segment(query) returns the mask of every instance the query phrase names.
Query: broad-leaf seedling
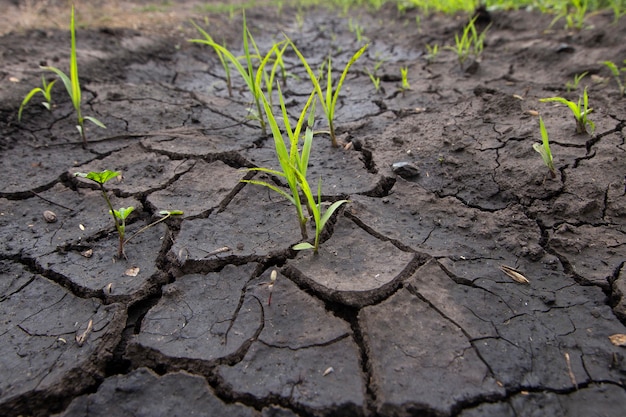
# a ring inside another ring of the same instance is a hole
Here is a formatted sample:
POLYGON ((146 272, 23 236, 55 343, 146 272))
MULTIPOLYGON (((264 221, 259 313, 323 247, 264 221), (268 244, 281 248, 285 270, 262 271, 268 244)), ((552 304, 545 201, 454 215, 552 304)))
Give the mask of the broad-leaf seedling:
POLYGON ((572 112, 576 121, 576 133, 588 133, 587 126, 589 126, 592 133, 595 128, 595 124, 587 116, 594 110, 588 107, 588 99, 587 88, 585 88, 582 97, 580 97, 577 103, 573 102, 561 97, 553 97, 540 99, 539 102, 557 102, 566 105, 572 112))
POLYGON ((24 108, 33 97, 35 94, 39 93, 43 95, 45 101, 41 103, 47 110, 51 111, 52 105, 51 90, 57 80, 53 80, 52 82, 48 83, 42 74, 42 87, 37 87, 32 89, 25 97, 22 102, 18 111, 18 121, 22 121, 21 120, 22 113, 24 108))
POLYGON ((542 143, 534 143, 532 148, 540 154, 544 163, 548 168, 553 179, 556 177, 556 171, 553 162, 553 157, 550 149, 549 142, 548 134, 543 121, 541 117, 539 119, 540 128, 542 139, 542 143))
POLYGON ((87 120, 102 128, 106 128, 106 126, 96 118, 89 116, 83 116, 81 110, 81 91, 78 74, 78 69, 76 53, 75 19, 74 16, 74 6, 72 6, 71 11, 70 29, 71 35, 70 71, 70 77, 56 67, 46 66, 41 68, 47 70, 54 72, 62 81, 67 91, 75 110, 77 118, 77 128, 83 141, 83 147, 86 147, 87 143, 86 135, 84 127, 84 121, 87 120))
POLYGON ((292 41, 288 39, 288 41, 305 67, 313 86, 319 97, 320 103, 328 121, 332 147, 339 147, 336 138, 334 124, 334 116, 338 97, 349 69, 354 62, 365 52, 370 44, 366 44, 353 55, 344 68, 333 93, 332 70, 331 57, 328 58, 327 65, 326 87, 325 92, 323 92, 320 81, 305 58, 292 41))
POLYGON ((74 175, 79 177, 88 179, 97 184, 107 205, 109 212, 113 219, 118 236, 118 248, 117 259, 126 259, 124 248, 126 243, 140 233, 174 215, 180 215, 184 213, 179 210, 174 210, 170 211, 164 210, 158 213, 164 217, 142 228, 127 239, 126 238, 126 220, 134 210, 133 206, 125 208, 114 209, 104 184, 114 178, 120 175, 119 171, 104 170, 100 172, 76 173, 74 175))

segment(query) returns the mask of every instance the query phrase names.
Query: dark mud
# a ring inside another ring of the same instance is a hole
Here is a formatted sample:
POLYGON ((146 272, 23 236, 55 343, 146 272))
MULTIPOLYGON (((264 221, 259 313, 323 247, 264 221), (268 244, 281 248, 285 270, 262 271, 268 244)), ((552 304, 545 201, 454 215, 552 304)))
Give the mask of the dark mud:
MULTIPOLYGON (((51 29, 11 32, 0 38, 3 67, 0 73, 1 154, 3 178, 0 190, 0 312, 0 415, 58 415, 409 416, 622 416, 626 405, 626 349, 612 344, 608 336, 626 333, 626 194, 625 100, 600 61, 626 58, 626 24, 602 13, 590 17, 583 31, 547 30, 552 17, 526 12, 495 12, 482 58, 465 72, 452 52, 445 50, 428 63, 424 44, 450 45, 466 19, 440 16, 423 17, 418 27, 413 11, 401 16, 392 9, 351 15, 367 39, 358 41, 347 16, 321 9, 307 11, 300 28, 294 10, 251 9, 246 16, 260 48, 265 51, 285 31, 316 66, 330 53, 338 70, 366 40, 371 46, 350 72, 339 100, 336 122, 342 147, 334 150, 325 134, 316 136, 309 174, 323 179, 324 200, 350 199, 329 224, 318 256, 290 249, 301 240, 294 208, 277 193, 239 181, 254 176, 245 167, 276 167, 273 144, 247 116, 250 99, 238 75, 229 98, 223 71, 211 49, 185 42, 196 34, 186 21, 167 31, 135 29, 80 29, 77 34, 85 113, 106 123, 107 131, 88 126, 89 146, 84 150, 74 127, 72 108, 57 86, 53 113, 29 104, 19 124, 16 113, 23 96, 39 81, 38 65, 44 62, 67 68, 69 34, 51 29), (162 223, 127 243, 127 260, 116 259, 116 235, 98 190, 72 173, 103 169, 120 170, 124 178, 108 183, 115 207, 136 206, 128 226, 129 234, 158 219, 160 210, 183 209, 185 214, 162 223), (569 110, 537 100, 559 94, 575 101, 583 88, 567 93, 565 83, 586 70, 595 132, 578 135, 569 110), (557 173, 553 179, 532 147, 540 138, 536 112, 541 112, 550 135, 557 173), (503 264, 518 269, 530 284, 517 283, 499 269, 503 264), (381 91, 376 91, 367 74, 380 61, 381 91), (408 67, 411 90, 400 91, 400 67, 408 67), (49 224, 42 215, 48 209, 58 220, 49 224), (272 270, 279 272, 271 287, 272 270)), ((308 96, 307 76, 292 53, 284 57, 290 76, 283 91, 295 116, 308 96)), ((238 52, 241 19, 212 15, 208 29, 238 52)))

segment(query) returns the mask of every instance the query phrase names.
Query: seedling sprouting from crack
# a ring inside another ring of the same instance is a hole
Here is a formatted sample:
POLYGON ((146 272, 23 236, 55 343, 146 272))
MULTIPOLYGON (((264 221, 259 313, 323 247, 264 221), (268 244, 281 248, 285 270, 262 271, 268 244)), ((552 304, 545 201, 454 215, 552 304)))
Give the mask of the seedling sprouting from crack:
MULTIPOLYGON (((204 44, 213 47, 224 63, 224 58, 230 61, 240 74, 244 80, 254 100, 256 108, 254 118, 258 118, 264 137, 267 133, 266 122, 263 116, 263 107, 261 99, 262 91, 262 85, 260 81, 263 79, 266 83, 270 96, 276 70, 280 65, 282 72, 284 82, 286 75, 282 58, 282 54, 275 62, 269 75, 265 73, 265 65, 259 65, 255 72, 253 64, 253 58, 263 62, 267 62, 261 55, 255 42, 247 26, 245 11, 243 17, 243 43, 245 67, 241 64, 240 59, 223 46, 217 43, 204 31, 198 28, 206 39, 191 39, 190 42, 204 44)), ((274 47, 265 56, 265 58, 270 57, 273 53, 274 47)), ((284 41, 275 45, 276 46, 284 44, 284 41)))
MULTIPOLYGON (((624 84, 621 79, 622 73, 626 73, 626 67, 620 68, 612 61, 603 61, 602 63, 609 68, 619 88, 620 96, 623 98, 625 94, 625 88, 624 84)), ((626 60, 623 60, 624 64, 626 64, 626 60)))
POLYGON ((333 93, 332 70, 332 64, 330 56, 327 62, 326 91, 324 93, 320 84, 320 81, 305 58, 292 41, 288 39, 288 41, 305 67, 312 83, 314 88, 319 97, 320 103, 328 121, 332 147, 336 148, 339 146, 336 139, 334 124, 334 116, 338 97, 350 67, 365 51, 370 44, 365 45, 356 52, 347 63, 337 83, 334 93, 333 93))
POLYGON ((577 103, 573 102, 561 97, 553 97, 540 99, 539 102, 557 102, 566 105, 572 112, 576 121, 576 133, 588 133, 587 126, 589 126, 591 134, 594 130, 596 125, 592 121, 588 119, 588 115, 594 110, 588 107, 588 99, 587 88, 585 88, 582 97, 580 97, 577 103))
MULTIPOLYGON (((316 203, 306 176, 309 158, 313 141, 313 128, 315 113, 316 90, 312 91, 293 129, 290 121, 282 91, 278 85, 278 95, 286 137, 284 136, 265 94, 261 91, 261 97, 263 104, 273 136, 277 158, 281 167, 281 171, 265 168, 252 168, 251 170, 264 172, 284 179, 288 183, 290 194, 273 184, 259 180, 242 180, 245 182, 265 186, 282 195, 295 206, 303 240, 308 240, 306 225, 308 219, 305 215, 300 195, 300 190, 304 194, 306 207, 315 224, 315 236, 314 245, 308 242, 303 242, 294 246, 294 250, 313 249, 316 254, 319 248, 319 241, 321 233, 325 225, 332 215, 346 200, 341 200, 333 203, 323 213, 321 197, 321 178, 318 183, 318 198, 316 203), (307 125, 303 142, 300 147, 301 132, 306 119, 307 125)), ((283 51, 276 44, 273 49, 276 54, 281 55, 283 51)), ((266 56, 260 67, 267 63, 270 56, 266 56)))
POLYGON ((158 213, 164 217, 142 228, 127 239, 126 238, 126 220, 134 210, 133 206, 125 208, 114 209, 104 184, 114 178, 120 175, 119 171, 104 170, 100 172, 76 173, 74 175, 79 177, 88 179, 97 184, 107 205, 109 212, 113 219, 118 236, 118 248, 117 259, 127 259, 124 250, 125 244, 140 233, 174 215, 180 215, 184 213, 179 210, 174 210, 170 211, 164 210, 158 213))
POLYGON ((18 111, 18 121, 21 121, 21 118, 24 107, 28 104, 35 94, 39 93, 43 95, 45 101, 41 103, 49 112, 52 108, 52 103, 51 90, 57 80, 53 80, 52 82, 48 83, 42 74, 42 87, 37 87, 32 89, 25 97, 22 102, 18 111))
POLYGON ((542 143, 533 143, 533 149, 538 152, 541 156, 544 163, 548 168, 553 179, 556 177, 556 171, 553 162, 553 157, 550 149, 549 142, 548 134, 543 121, 540 116, 539 122, 542 139, 542 143))
POLYGON ((67 91, 75 110, 77 119, 77 128, 83 142, 83 147, 86 147, 87 141, 84 126, 85 119, 102 128, 106 128, 106 126, 96 118, 89 116, 83 116, 81 109, 81 90, 79 81, 76 51, 75 21, 74 14, 74 6, 72 6, 71 11, 70 29, 71 35, 70 71, 69 77, 62 71, 55 67, 47 66, 42 67, 42 69, 54 72, 62 81, 67 91))

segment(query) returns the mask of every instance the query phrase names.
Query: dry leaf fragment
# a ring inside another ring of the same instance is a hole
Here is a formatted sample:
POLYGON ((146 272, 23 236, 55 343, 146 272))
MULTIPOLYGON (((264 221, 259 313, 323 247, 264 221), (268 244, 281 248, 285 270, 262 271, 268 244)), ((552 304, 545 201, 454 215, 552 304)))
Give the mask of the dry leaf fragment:
POLYGON ((135 277, 139 274, 140 268, 138 267, 131 267, 124 272, 124 275, 131 277, 135 277))
POLYGON ((325 376, 329 375, 329 374, 334 372, 334 368, 333 367, 329 367, 324 371, 323 376, 325 376))
POLYGON ((530 284, 530 281, 523 275, 520 272, 513 268, 505 265, 501 265, 500 267, 501 271, 518 283, 526 284, 530 284))
POLYGON ((79 347, 82 347, 89 333, 91 332, 93 324, 93 320, 90 319, 88 323, 87 327, 85 331, 79 335, 78 333, 76 336, 76 341, 79 347))
POLYGON ((93 255, 93 249, 88 249, 80 253, 83 257, 87 258, 91 258, 93 255))
POLYGON ((539 112, 534 110, 529 110, 526 112, 530 115, 535 116, 539 116, 539 112))
POLYGON ((609 337, 609 338, 612 344, 616 346, 622 347, 626 347, 626 334, 614 334, 610 336, 609 337))

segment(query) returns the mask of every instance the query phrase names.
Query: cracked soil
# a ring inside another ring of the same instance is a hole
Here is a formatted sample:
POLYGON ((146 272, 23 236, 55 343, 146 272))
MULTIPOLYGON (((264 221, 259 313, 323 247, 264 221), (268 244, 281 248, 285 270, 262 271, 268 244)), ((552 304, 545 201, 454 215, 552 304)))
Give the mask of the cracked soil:
MULTIPOLYGON (((224 72, 212 49, 186 41, 199 36, 186 18, 194 18, 241 55, 241 16, 190 14, 157 26, 82 28, 77 31, 79 69, 83 88, 84 112, 107 124, 107 131, 88 125, 89 145, 83 150, 73 122, 73 109, 58 83, 52 113, 32 101, 19 124, 16 113, 23 96, 40 81, 39 64, 68 68, 69 32, 51 27, 7 32, 0 38, 0 156, 3 171, 0 203, 0 415, 123 416, 223 415, 236 416, 623 416, 626 409, 626 351, 608 337, 626 333, 626 152, 625 137, 626 103, 601 61, 626 59, 626 19, 613 24, 611 14, 590 15, 585 30, 547 29, 553 17, 525 11, 492 12, 483 55, 470 71, 462 71, 453 52, 444 49, 429 63, 424 45, 450 45, 467 20, 461 17, 432 15, 416 25, 415 10, 400 16, 391 6, 375 13, 306 9, 300 26, 294 9, 257 8, 247 11, 247 21, 262 52, 287 33, 315 67, 331 54, 336 76, 351 56, 366 40, 371 46, 350 70, 339 99, 336 123, 342 148, 332 149, 327 135, 319 134, 314 141, 309 178, 322 178, 324 200, 350 199, 327 228, 319 255, 290 249, 301 240, 294 207, 269 189, 239 181, 256 175, 245 167, 276 167, 272 138, 264 137, 257 122, 246 118, 251 99, 237 74, 232 98, 227 93, 224 72), (71 174, 106 169, 121 171, 124 179, 107 183, 115 207, 137 207, 127 226, 131 233, 157 219, 159 210, 181 209, 186 213, 155 226, 127 244, 127 260, 115 260, 117 236, 98 189, 71 174), (557 95, 576 101, 583 88, 567 93, 564 84, 585 71, 595 132, 578 135, 569 109, 537 100, 557 95), (540 112, 548 128, 557 175, 553 179, 531 144, 541 141, 536 112, 540 112), (514 268, 530 281, 518 283, 500 270, 502 264, 514 268), (368 75, 380 61, 381 90, 377 92, 368 75), (408 67, 410 90, 400 91, 400 67, 408 67), (56 213, 56 222, 48 223, 42 215, 46 210, 56 213), (358 22, 366 39, 357 40, 353 22, 358 22), (412 169, 392 170, 398 162, 412 169)), ((291 51, 284 58, 289 77, 283 90, 292 115, 298 114, 310 91, 305 72, 291 51)), ((319 111, 316 128, 326 128, 319 111)))

